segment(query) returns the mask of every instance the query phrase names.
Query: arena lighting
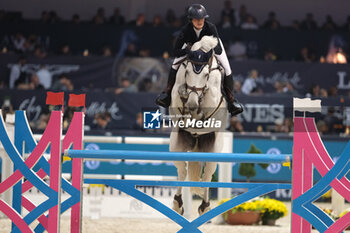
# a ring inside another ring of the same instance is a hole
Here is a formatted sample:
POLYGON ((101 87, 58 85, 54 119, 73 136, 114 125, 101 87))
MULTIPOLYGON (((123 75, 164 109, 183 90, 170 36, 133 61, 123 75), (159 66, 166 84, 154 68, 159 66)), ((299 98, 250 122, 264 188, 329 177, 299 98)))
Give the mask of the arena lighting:
POLYGON ((338 51, 336 54, 335 59, 335 63, 338 64, 346 64, 347 62, 347 60, 343 52, 342 51, 338 51))
POLYGON ((83 56, 87 57, 89 54, 89 53, 88 49, 85 49, 83 53, 83 56))

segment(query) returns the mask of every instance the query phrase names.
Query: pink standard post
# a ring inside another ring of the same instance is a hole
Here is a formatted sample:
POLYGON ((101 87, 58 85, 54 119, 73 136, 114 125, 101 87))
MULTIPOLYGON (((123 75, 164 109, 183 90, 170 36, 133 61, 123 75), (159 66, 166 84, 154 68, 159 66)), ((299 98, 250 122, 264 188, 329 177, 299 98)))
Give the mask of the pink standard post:
MULTIPOLYGON (((78 150, 83 149, 83 138, 84 130, 83 132, 84 126, 83 128, 84 122, 84 112, 75 112, 69 128, 64 138, 62 146, 63 150, 68 149, 73 143, 73 149, 78 150)), ((82 185, 83 168, 83 164, 82 159, 76 158, 72 160, 72 184, 77 190, 81 191, 82 185)), ((82 196, 80 193, 80 201, 71 208, 71 233, 77 233, 81 232, 81 211, 82 205, 81 207, 82 202, 81 201, 82 196)))
MULTIPOLYGON (((294 136, 293 159, 293 180, 292 178, 293 201, 311 188, 313 184, 313 165, 317 170, 321 176, 325 176, 331 170, 334 165, 334 163, 327 151, 320 137, 315 124, 314 118, 304 118, 298 117, 294 119, 294 136)), ((350 187, 350 182, 345 176, 340 179, 334 179, 330 184, 332 188, 333 188, 347 200, 349 201, 350 197, 349 193, 350 187)), ((292 233, 307 233, 311 232, 311 225, 304 219, 302 219, 298 214, 293 213, 292 218, 292 233)), ((342 232, 346 227, 350 220, 350 213, 346 216, 344 216, 329 227, 326 232, 342 232)))
MULTIPOLYGON (((300 117, 296 117, 294 120, 294 128, 293 151, 293 164, 292 185, 292 189, 293 193, 292 196, 293 200, 295 199, 312 187, 312 164, 307 155, 309 151, 308 146, 310 145, 306 139, 307 134, 306 129, 304 123, 304 118, 300 117)), ((292 213, 292 219, 291 232, 296 233, 311 233, 311 224, 297 214, 292 213)))
POLYGON ((59 232, 59 228, 60 210, 59 206, 60 202, 59 198, 61 190, 61 148, 62 126, 62 111, 52 111, 50 121, 52 120, 56 124, 48 124, 48 125, 45 131, 48 132, 48 136, 51 140, 51 157, 49 162, 50 164, 50 188, 57 192, 58 197, 58 204, 53 207, 49 210, 48 232, 52 233, 59 232))
MULTIPOLYGON (((322 176, 325 176, 330 169, 334 166, 334 163, 323 144, 318 133, 315 123, 313 118, 306 118, 305 121, 306 126, 309 133, 309 137, 312 142, 313 147, 318 149, 311 154, 310 155, 312 160, 316 168, 322 176)), ((335 190, 339 193, 348 201, 350 201, 350 195, 347 194, 348 190, 350 190, 350 181, 344 176, 340 181, 334 180, 331 185, 335 190)))

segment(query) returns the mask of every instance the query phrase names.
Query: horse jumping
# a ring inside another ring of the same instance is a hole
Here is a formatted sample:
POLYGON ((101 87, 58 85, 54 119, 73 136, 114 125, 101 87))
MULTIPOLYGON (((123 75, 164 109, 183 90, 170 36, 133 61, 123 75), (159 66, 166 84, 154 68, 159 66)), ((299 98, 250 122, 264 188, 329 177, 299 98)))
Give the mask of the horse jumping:
MULTIPOLYGON (((187 57, 183 60, 176 77, 176 82, 172 91, 172 102, 169 111, 173 121, 184 121, 184 128, 179 125, 175 126, 170 136, 170 144, 169 149, 173 152, 222 152, 223 134, 222 134, 227 118, 226 101, 221 91, 222 81, 222 69, 215 56, 213 49, 217 44, 217 39, 211 36, 204 36, 201 40, 197 42, 191 47, 191 51, 187 57), (199 126, 196 122, 200 122, 199 126)), ((195 181, 210 182, 217 166, 217 162, 194 162, 176 161, 174 163, 177 169, 178 177, 178 181, 184 181, 188 174, 188 180, 195 181)), ((200 215, 210 210, 209 193, 209 187, 199 188, 192 187, 191 192, 200 196, 203 200, 198 209, 200 215)), ((180 214, 184 214, 184 209, 181 195, 182 191, 182 187, 178 187, 173 203, 173 209, 180 214)))

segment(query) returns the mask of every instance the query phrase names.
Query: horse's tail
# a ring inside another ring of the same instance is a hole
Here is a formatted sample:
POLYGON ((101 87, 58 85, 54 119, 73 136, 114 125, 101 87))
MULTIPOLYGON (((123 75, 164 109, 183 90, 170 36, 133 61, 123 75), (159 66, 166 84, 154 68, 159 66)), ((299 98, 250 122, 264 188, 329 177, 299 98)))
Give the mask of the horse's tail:
MULTIPOLYGON (((201 180, 202 168, 202 163, 200 162, 188 162, 188 177, 189 181, 199 181, 201 180)), ((197 196, 203 197, 203 189, 200 187, 191 187, 190 189, 192 194, 199 195, 197 196)))

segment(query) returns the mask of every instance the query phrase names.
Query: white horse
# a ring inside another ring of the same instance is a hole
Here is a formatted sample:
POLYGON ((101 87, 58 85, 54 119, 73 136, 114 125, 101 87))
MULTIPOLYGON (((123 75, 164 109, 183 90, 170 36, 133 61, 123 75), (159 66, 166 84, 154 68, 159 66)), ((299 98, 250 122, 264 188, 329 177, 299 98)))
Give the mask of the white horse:
MULTIPOLYGON (((218 40, 211 36, 204 36, 201 41, 197 42, 192 46, 190 54, 184 59, 177 73, 176 82, 172 91, 172 100, 169 112, 173 121, 183 121, 184 125, 177 124, 171 133, 170 138, 170 151, 183 152, 222 152, 223 146, 223 132, 227 118, 226 101, 222 94, 221 88, 222 78, 222 70, 215 56, 213 48, 217 45, 218 40), (207 122, 210 127, 203 127, 192 123, 198 121, 207 122)), ((188 180, 193 181, 211 182, 212 178, 217 166, 217 162, 180 162, 174 162, 177 169, 178 177, 178 181, 184 181, 188 174, 188 180)), ((200 196, 203 200, 198 209, 200 215, 210 210, 209 195, 209 187, 201 188, 191 187, 191 192, 200 196)), ((182 191, 182 187, 178 187, 173 203, 173 209, 180 214, 184 214, 184 209, 181 195, 182 191)))

